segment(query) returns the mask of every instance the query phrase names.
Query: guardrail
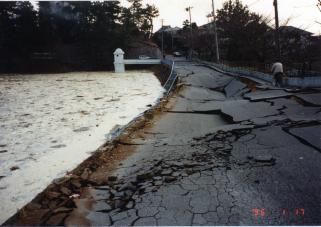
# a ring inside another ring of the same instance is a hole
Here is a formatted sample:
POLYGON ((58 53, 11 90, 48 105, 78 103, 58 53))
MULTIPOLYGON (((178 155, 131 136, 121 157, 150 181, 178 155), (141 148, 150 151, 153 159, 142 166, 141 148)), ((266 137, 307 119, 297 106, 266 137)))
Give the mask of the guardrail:
POLYGON ((124 59, 124 64, 129 64, 129 65, 131 64, 140 65, 161 64, 162 60, 160 59, 124 59))
POLYGON ((166 95, 168 95, 170 92, 177 78, 177 74, 174 68, 175 68, 175 62, 172 60, 164 59, 160 62, 162 62, 162 64, 168 65, 171 69, 170 75, 169 76, 163 87, 166 91, 166 95))
MULTIPOLYGON (((126 125, 122 126, 120 126, 113 131, 109 133, 106 135, 106 139, 110 140, 110 141, 116 138, 124 132, 127 128, 131 126, 141 118, 146 112, 154 110, 160 102, 160 100, 158 100, 156 104, 154 106, 140 114, 132 120, 126 125)), ((169 76, 163 87, 165 90, 166 95, 168 95, 173 87, 177 78, 177 74, 175 71, 175 62, 171 60, 166 59, 162 59, 164 60, 161 60, 161 64, 163 64, 168 65, 171 69, 170 75, 169 76)))

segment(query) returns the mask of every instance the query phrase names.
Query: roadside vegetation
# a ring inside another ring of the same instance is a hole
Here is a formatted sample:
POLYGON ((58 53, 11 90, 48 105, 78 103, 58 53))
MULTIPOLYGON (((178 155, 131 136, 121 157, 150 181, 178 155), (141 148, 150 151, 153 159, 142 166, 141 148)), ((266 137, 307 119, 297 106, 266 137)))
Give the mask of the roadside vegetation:
MULTIPOLYGON (((265 72, 270 71, 270 63, 277 61, 275 38, 275 31, 272 19, 251 11, 248 7, 238 0, 226 0, 222 8, 216 11, 216 17, 220 56, 220 62, 229 65, 242 67, 248 69, 254 69, 265 72)), ((304 29, 288 26, 290 18, 281 24, 280 31, 280 40, 282 57, 282 61, 288 69, 292 68, 300 71, 299 73, 303 73, 302 71, 321 71, 320 65, 321 61, 321 37, 312 34, 304 29)), ((177 31, 167 27, 164 33, 164 47, 167 52, 180 51, 187 53, 192 48, 194 57, 209 61, 215 61, 216 52, 214 31, 212 22, 199 26, 192 21, 191 26, 189 20, 184 20, 182 29, 177 31)), ((154 36, 154 40, 161 46, 161 32, 157 32, 154 36)), ((208 15, 209 19, 213 19, 212 15, 208 15)))

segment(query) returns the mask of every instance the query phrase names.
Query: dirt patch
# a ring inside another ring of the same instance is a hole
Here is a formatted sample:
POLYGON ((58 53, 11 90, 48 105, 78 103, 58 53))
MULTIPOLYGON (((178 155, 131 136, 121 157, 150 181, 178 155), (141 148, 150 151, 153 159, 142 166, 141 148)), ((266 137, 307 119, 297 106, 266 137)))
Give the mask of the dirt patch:
POLYGON ((253 92, 257 90, 257 83, 256 83, 249 79, 244 77, 240 77, 240 81, 247 85, 248 88, 253 92))

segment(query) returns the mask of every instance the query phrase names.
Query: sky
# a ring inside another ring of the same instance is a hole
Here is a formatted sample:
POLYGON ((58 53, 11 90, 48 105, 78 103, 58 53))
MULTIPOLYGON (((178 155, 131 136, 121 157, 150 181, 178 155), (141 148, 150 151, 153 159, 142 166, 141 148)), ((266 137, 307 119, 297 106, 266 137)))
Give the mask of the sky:
MULTIPOLYGON (((208 22, 208 18, 206 17, 211 11, 211 0, 143 0, 144 3, 153 4, 159 8, 160 16, 154 19, 154 30, 158 30, 161 26, 161 19, 164 19, 164 25, 168 25, 182 27, 183 21, 188 19, 188 14, 185 10, 186 7, 191 6, 193 7, 192 12, 192 22, 196 22, 198 25, 202 25, 208 22)), ((321 33, 321 24, 315 23, 317 22, 321 23, 321 11, 316 7, 318 0, 278 0, 280 25, 284 24, 287 19, 291 18, 288 24, 297 27, 304 29, 318 35, 321 33)), ((250 10, 269 17, 273 19, 274 15, 273 0, 241 0, 242 3, 248 5, 250 10)), ((225 0, 214 0, 216 9, 221 8, 225 0)), ((125 0, 121 0, 121 4, 127 5, 125 0)), ((274 20, 271 22, 274 23, 274 20)))

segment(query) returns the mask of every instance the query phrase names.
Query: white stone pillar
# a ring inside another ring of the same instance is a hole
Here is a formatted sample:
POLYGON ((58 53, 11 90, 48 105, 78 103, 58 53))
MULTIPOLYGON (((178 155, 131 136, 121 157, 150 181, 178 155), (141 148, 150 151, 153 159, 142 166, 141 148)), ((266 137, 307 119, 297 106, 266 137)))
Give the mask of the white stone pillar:
POLYGON ((124 53, 122 49, 119 48, 115 50, 114 55, 114 63, 115 73, 125 73, 124 57, 124 53))

